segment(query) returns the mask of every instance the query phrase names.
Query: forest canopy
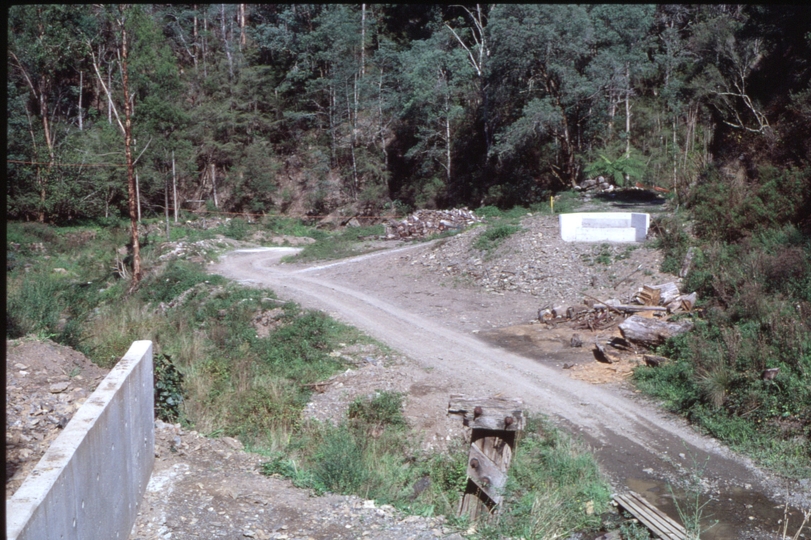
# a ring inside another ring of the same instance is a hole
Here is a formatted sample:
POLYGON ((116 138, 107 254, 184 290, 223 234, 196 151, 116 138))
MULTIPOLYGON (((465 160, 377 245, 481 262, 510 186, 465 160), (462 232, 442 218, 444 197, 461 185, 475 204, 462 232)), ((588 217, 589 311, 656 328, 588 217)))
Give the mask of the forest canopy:
POLYGON ((48 222, 127 215, 128 196, 123 129, 125 105, 131 109, 133 157, 142 209, 146 215, 161 215, 172 202, 166 191, 176 183, 180 209, 195 210, 202 204, 226 212, 323 214, 348 204, 372 212, 388 207, 506 206, 534 201, 576 185, 590 174, 601 174, 620 186, 636 183, 668 189, 679 204, 692 205, 698 197, 753 194, 782 208, 781 219, 798 223, 808 219, 808 173, 811 156, 811 9, 799 6, 717 5, 541 5, 291 4, 139 5, 19 5, 8 8, 7 97, 7 217, 48 222), (121 70, 123 37, 127 38, 128 70, 121 70), (127 104, 124 100, 124 72, 129 73, 127 104))

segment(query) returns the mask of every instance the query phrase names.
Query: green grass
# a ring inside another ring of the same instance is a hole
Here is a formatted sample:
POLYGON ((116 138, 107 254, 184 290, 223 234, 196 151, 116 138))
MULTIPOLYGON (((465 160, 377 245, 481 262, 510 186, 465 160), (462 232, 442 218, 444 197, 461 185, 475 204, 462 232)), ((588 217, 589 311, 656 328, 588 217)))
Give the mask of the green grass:
MULTIPOLYGON (((299 439, 291 443, 286 452, 272 454, 261 470, 266 474, 278 474, 292 479, 296 485, 320 492, 353 493, 423 516, 444 514, 456 523, 455 512, 466 483, 467 444, 453 445, 448 454, 420 454, 414 457, 412 445, 403 444, 403 439, 410 438, 396 413, 401 407, 402 395, 380 392, 374 398, 357 400, 352 404, 348 421, 338 426, 315 424, 303 426, 299 439), (390 419, 381 424, 381 417, 390 419)), ((542 419, 531 419, 526 431, 519 441, 510 471, 503 510, 495 523, 480 523, 479 532, 482 538, 522 537, 539 539, 564 537, 577 531, 595 531, 601 524, 600 514, 607 510, 610 497, 610 489, 588 450, 542 419)))
POLYGON ((330 234, 316 238, 316 242, 305 246, 299 254, 284 259, 288 261, 307 262, 319 260, 331 260, 351 257, 376 250, 363 243, 364 239, 383 235, 385 231, 383 225, 374 225, 361 227, 348 227, 330 234))

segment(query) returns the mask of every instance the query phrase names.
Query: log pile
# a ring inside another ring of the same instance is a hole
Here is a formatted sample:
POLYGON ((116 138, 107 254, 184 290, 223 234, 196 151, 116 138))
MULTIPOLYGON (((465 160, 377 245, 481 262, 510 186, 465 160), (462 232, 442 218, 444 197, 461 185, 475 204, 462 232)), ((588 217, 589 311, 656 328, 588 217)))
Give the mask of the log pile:
POLYGON ((385 224, 386 230, 386 240, 424 238, 450 230, 460 230, 483 220, 466 208, 447 210, 418 210, 403 220, 391 220, 385 224))
MULTIPOLYGON (((639 349, 652 348, 662 344, 669 338, 691 330, 694 325, 689 321, 669 321, 671 315, 693 311, 697 298, 696 293, 682 294, 676 283, 667 283, 659 285, 646 285, 640 288, 631 300, 626 303, 614 298, 602 300, 587 295, 582 306, 547 306, 538 311, 538 320, 551 326, 565 323, 576 329, 595 331, 604 331, 618 328, 622 336, 612 338, 603 345, 595 343, 594 355, 599 362, 614 363, 619 359, 605 347, 610 346, 617 351, 637 353, 639 349)), ((650 361, 646 355, 645 362, 651 366, 658 366, 666 359, 649 355, 650 361)), ((583 344, 578 335, 578 346, 583 344)))

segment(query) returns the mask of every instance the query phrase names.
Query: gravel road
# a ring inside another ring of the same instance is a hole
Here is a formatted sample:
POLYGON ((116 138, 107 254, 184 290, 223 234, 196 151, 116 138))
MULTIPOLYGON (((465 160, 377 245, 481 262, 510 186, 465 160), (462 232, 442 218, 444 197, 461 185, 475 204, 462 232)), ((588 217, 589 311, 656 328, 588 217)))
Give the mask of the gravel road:
MULTIPOLYGON (((580 264, 595 247, 564 244, 549 230, 555 228, 548 218, 524 223, 525 231, 503 249, 519 255, 524 252, 517 247, 532 237, 537 249, 557 256, 540 259, 530 266, 542 276, 563 276, 571 282, 569 287, 544 288, 538 279, 533 289, 525 286, 531 279, 509 286, 494 286, 493 272, 481 272, 478 280, 472 270, 459 271, 460 265, 472 268, 490 265, 471 260, 467 249, 464 264, 459 264, 460 245, 469 244, 475 230, 447 240, 398 247, 329 264, 310 265, 280 264, 280 259, 295 252, 295 248, 265 248, 230 251, 208 270, 244 284, 274 289, 279 296, 325 312, 360 329, 413 360, 416 368, 424 371, 449 393, 516 396, 522 398, 528 409, 549 415, 557 424, 591 443, 603 468, 617 490, 633 489, 642 493, 674 517, 678 517, 666 485, 678 485, 697 475, 704 497, 711 499, 703 514, 719 522, 701 537, 713 539, 774 538, 786 498, 801 506, 809 506, 809 495, 799 486, 773 477, 710 438, 699 435, 681 420, 661 411, 655 404, 635 394, 628 385, 595 385, 571 378, 558 366, 573 350, 547 351, 543 354, 516 354, 480 337, 486 334, 492 338, 500 329, 531 321, 548 296, 551 302, 572 301, 584 290, 602 290, 599 281, 610 277, 580 264), (560 260, 571 261, 573 268, 561 269, 560 260)), ((640 249, 648 259, 656 257, 653 250, 640 249)), ((625 269, 610 276, 612 283, 625 269)))

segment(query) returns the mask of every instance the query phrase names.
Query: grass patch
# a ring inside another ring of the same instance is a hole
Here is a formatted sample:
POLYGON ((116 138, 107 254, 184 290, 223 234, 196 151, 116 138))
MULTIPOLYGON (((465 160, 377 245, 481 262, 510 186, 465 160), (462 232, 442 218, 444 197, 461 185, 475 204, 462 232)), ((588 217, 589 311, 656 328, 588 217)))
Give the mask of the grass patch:
POLYGON ((775 247, 774 256, 760 247, 745 251, 736 245, 715 244, 704 248, 694 259, 696 267, 686 281, 704 298, 705 317, 696 319, 696 329, 668 342, 660 352, 674 360, 658 369, 640 367, 635 372, 636 385, 643 391, 662 400, 668 408, 686 417, 706 432, 780 473, 795 477, 811 477, 811 320, 811 304, 805 299, 806 273, 798 272, 794 279, 772 279, 769 272, 791 272, 800 262, 793 263, 784 249, 775 247), (780 370, 774 380, 763 380, 762 373, 768 368, 780 370))
POLYGON ((262 224, 263 229, 274 234, 301 237, 310 237, 319 240, 329 237, 329 233, 306 224, 303 220, 296 218, 291 218, 280 216, 268 216, 263 219, 262 224))
POLYGON ((332 260, 350 257, 377 250, 363 244, 363 241, 370 237, 382 236, 385 232, 384 225, 372 225, 374 226, 348 227, 330 234, 316 238, 316 242, 305 246, 300 253, 284 259, 288 261, 307 262, 319 260, 332 260))
POLYGON ((509 224, 498 224, 488 228, 478 236, 473 245, 474 248, 489 254, 499 247, 506 239, 521 230, 521 226, 509 224))
MULTIPOLYGON (((453 518, 466 483, 467 444, 457 444, 446 454, 411 454, 412 446, 403 445, 402 424, 397 413, 401 409, 402 395, 379 391, 375 396, 358 400, 351 405, 347 421, 339 426, 315 424, 303 426, 299 438, 283 453, 275 453, 263 466, 264 474, 278 474, 292 479, 296 485, 320 492, 354 493, 423 516, 442 514, 453 518)), ((583 447, 545 421, 532 418, 518 444, 511 469, 503 511, 495 523, 480 525, 481 538, 523 537, 528 538, 558 538, 579 531, 597 530, 601 523, 600 514, 606 510, 610 497, 610 490, 590 453, 583 447)))
POLYGON ((496 523, 480 530, 483 538, 566 538, 577 531, 593 531, 599 529, 601 522, 600 515, 607 510, 610 499, 610 487, 601 475, 593 457, 585 447, 540 418, 530 418, 523 436, 519 441, 511 468, 504 505, 504 510, 496 523))

